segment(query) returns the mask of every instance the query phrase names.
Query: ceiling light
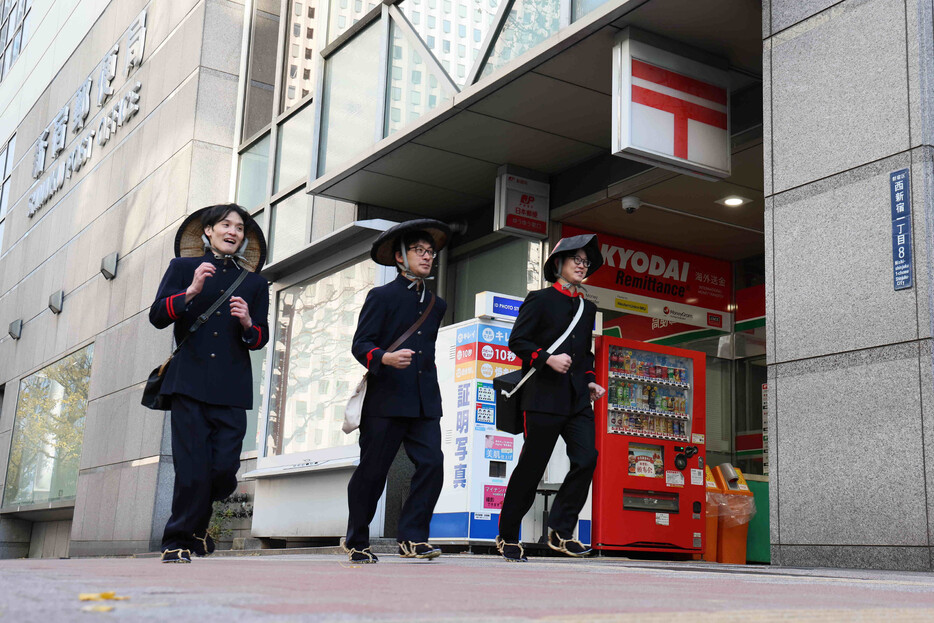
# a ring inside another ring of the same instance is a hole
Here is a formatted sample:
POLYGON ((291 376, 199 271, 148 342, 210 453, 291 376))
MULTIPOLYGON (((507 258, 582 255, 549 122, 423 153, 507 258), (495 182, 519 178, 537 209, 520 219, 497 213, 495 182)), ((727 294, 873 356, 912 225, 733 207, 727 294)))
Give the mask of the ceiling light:
POLYGON ((747 203, 751 202, 751 200, 744 197, 739 196, 735 195, 730 195, 716 201, 718 203, 730 207, 736 207, 741 206, 747 203))

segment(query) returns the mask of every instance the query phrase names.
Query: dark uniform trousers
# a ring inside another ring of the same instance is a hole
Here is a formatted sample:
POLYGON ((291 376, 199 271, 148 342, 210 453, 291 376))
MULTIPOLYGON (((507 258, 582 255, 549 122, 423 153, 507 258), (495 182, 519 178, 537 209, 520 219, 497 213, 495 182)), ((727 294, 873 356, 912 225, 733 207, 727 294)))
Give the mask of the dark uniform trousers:
POLYGON ((246 431, 246 410, 240 408, 207 404, 180 394, 174 394, 172 398, 171 427, 173 458, 175 477, 171 516, 165 527, 162 543, 162 549, 191 548, 193 534, 203 535, 208 528, 212 512, 212 503, 226 498, 235 491, 243 438, 246 431))
POLYGON ((399 347, 413 350, 412 363, 404 369, 396 369, 381 362, 387 348, 411 326, 419 316, 427 311, 431 299, 410 287, 412 283, 400 275, 393 282, 370 290, 361 311, 351 349, 355 357, 370 373, 360 428, 360 462, 348 484, 348 501, 349 513, 346 546, 360 550, 369 546, 369 526, 384 488, 390 467, 401 445, 415 466, 409 493, 403 506, 396 535, 398 541, 424 542, 428 540, 431 517, 443 485, 443 453, 441 449, 440 419, 442 408, 435 363, 435 345, 438 331, 447 305, 439 296, 419 329, 399 347))
POLYGON ((585 300, 583 314, 568 337, 551 354, 543 349, 562 335, 574 317, 580 303, 576 297, 556 286, 529 293, 521 307, 510 337, 509 348, 523 360, 523 372, 533 367, 538 370, 523 387, 520 401, 525 417, 525 438, 518 462, 509 480, 499 520, 499 534, 506 542, 518 542, 521 520, 534 504, 536 491, 559 436, 566 441, 570 470, 554 499, 547 525, 563 538, 570 538, 576 526, 579 514, 586 501, 597 461, 594 416, 589 397, 589 383, 595 381, 594 358, 591 348, 591 330, 595 323, 596 305, 585 300), (548 357, 562 354, 570 355, 572 362, 568 372, 561 375, 547 366, 548 357))
POLYGON ((510 478, 499 520, 499 534, 506 542, 518 542, 521 520, 534 504, 537 486, 543 475, 559 435, 565 440, 570 461, 570 469, 553 502, 548 519, 548 526, 566 538, 573 533, 580 513, 586 501, 597 461, 593 412, 589 409, 570 416, 537 412, 525 412, 526 432, 519 460, 510 478))
POLYGON ((348 486, 349 515, 346 546, 361 549, 369 546, 369 525, 373 519, 392 463, 401 444, 415 467, 409 493, 404 503, 398 525, 397 541, 424 542, 428 540, 431 515, 443 487, 443 454, 441 450, 440 419, 423 417, 412 418, 364 417, 360 427, 360 463, 353 475, 348 486))

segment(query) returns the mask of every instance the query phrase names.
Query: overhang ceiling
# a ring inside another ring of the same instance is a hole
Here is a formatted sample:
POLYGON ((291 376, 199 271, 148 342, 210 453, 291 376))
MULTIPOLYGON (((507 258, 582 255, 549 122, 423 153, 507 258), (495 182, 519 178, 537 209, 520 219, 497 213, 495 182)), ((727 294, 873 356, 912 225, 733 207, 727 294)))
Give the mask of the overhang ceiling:
MULTIPOLYGON (((612 47, 615 35, 626 26, 637 26, 729 60, 733 93, 761 83, 761 1, 755 0, 650 0, 623 4, 613 20, 571 42, 559 41, 532 62, 518 58, 521 68, 506 68, 502 83, 478 84, 455 97, 453 106, 421 121, 420 125, 380 142, 354 165, 316 181, 312 192, 449 220, 492 203, 497 167, 506 163, 554 175, 609 153, 611 142, 612 47)), ((761 140, 754 138, 734 147, 731 178, 716 183, 654 169, 612 185, 602 195, 570 206, 552 206, 554 219, 616 235, 731 260, 763 253, 763 185, 761 140), (645 207, 630 216, 619 210, 619 197, 634 193, 644 201, 665 209, 645 207), (729 194, 738 194, 753 200, 740 208, 728 208, 713 202, 729 194)))

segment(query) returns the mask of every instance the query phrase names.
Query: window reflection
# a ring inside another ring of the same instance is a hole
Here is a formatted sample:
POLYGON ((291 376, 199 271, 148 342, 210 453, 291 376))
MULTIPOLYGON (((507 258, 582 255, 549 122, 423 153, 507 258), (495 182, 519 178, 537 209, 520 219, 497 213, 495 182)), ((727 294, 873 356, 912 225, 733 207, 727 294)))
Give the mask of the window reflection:
POLYGON ((269 150, 270 138, 268 134, 240 155, 237 190, 237 203, 249 210, 256 208, 265 200, 266 196, 269 150))
POLYGON ((380 56, 381 27, 378 20, 358 34, 349 42, 327 59, 324 88, 322 95, 322 116, 321 121, 318 172, 319 176, 345 162, 374 143, 380 114, 379 60, 380 56))
POLYGON ((330 0, 328 35, 328 43, 330 43, 348 29, 367 13, 379 4, 380 0, 351 0, 330 0))
POLYGON ((560 23, 561 0, 516 0, 510 11, 503 28, 494 45, 481 75, 485 77, 517 58, 558 31, 560 23))
POLYGON ((3 500, 3 507, 29 505, 75 498, 79 462, 83 439, 93 352, 93 344, 23 379, 20 384, 3 500))
POLYGON ((281 100, 281 113, 289 109, 313 92, 314 84, 314 49, 316 16, 318 0, 291 0, 288 13, 291 26, 287 31, 286 50, 290 51, 285 60, 283 80, 283 92, 281 100))
POLYGON ((330 275, 310 280, 282 291, 279 296, 267 433, 267 455, 285 454, 353 445, 357 439, 356 434, 346 435, 341 431, 343 409, 350 394, 366 370, 351 356, 351 345, 357 318, 367 293, 374 285, 376 267, 370 260, 349 266, 330 275))
POLYGON ((278 44, 279 16, 279 1, 262 0, 257 2, 253 10, 253 20, 248 62, 248 74, 241 141, 251 137, 271 122, 274 112, 273 96, 276 70, 276 49, 278 44))
POLYGON ((410 22, 420 37, 454 82, 461 87, 465 86, 467 75, 478 57, 482 43, 492 25, 500 5, 504 0, 458 0, 456 7, 450 1, 442 2, 435 0, 404 0, 398 7, 410 22), (422 19, 421 12, 426 14, 427 19, 422 19))
POLYGON ((573 0, 573 6, 572 21, 577 21, 592 11, 606 3, 609 0, 573 0))
POLYGON ((311 167, 312 144, 314 113, 314 107, 308 104, 279 127, 278 140, 276 155, 276 165, 273 189, 274 194, 283 190, 289 185, 308 176, 311 167))
POLYGON ((451 98, 443 89, 435 76, 429 72, 426 64, 394 21, 391 25, 391 47, 386 114, 384 135, 387 136, 399 130, 410 121, 417 119, 443 101, 451 98))

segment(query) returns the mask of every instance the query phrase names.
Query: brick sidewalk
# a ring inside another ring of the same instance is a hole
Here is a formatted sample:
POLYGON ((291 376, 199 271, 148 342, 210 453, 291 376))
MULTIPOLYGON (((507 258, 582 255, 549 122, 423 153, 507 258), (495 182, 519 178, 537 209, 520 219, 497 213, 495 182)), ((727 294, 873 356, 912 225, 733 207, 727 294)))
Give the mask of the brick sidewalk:
POLYGON ((883 620, 887 623, 934 620, 934 578, 933 574, 713 566, 701 563, 660 563, 607 558, 584 560, 539 557, 525 564, 510 564, 494 556, 446 555, 434 561, 413 561, 385 554, 378 565, 355 566, 334 555, 277 555, 198 559, 189 565, 165 565, 152 558, 130 559, 0 560, 0 620, 43 623, 111 617, 127 620, 276 621, 555 621, 559 622, 666 621, 802 621, 883 620), (84 613, 77 594, 105 591, 130 598, 110 604, 116 608, 110 613, 84 613))

